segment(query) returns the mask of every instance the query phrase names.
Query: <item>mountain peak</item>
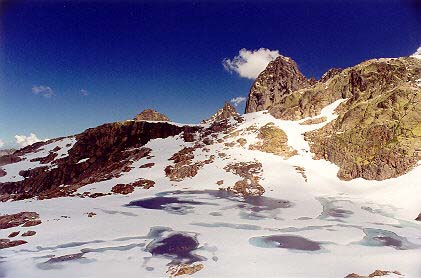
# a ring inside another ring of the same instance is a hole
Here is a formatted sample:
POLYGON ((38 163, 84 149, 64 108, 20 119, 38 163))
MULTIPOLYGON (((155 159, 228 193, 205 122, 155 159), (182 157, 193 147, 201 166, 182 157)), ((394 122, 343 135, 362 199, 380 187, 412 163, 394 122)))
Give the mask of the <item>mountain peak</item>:
POLYGON ((265 70, 258 75, 250 90, 246 106, 246 113, 255 112, 268 109, 270 107, 280 99, 283 95, 287 95, 294 91, 305 87, 309 85, 309 81, 307 79, 300 71, 296 63, 292 58, 283 56, 281 55, 273 61, 269 63, 265 70))
POLYGON ((134 118, 135 121, 170 121, 170 119, 166 116, 152 109, 145 109, 134 118))
POLYGON ((222 120, 232 117, 236 118, 240 116, 236 109, 233 105, 228 102, 225 102, 223 107, 219 109, 216 113, 209 118, 201 122, 204 123, 204 124, 222 120))

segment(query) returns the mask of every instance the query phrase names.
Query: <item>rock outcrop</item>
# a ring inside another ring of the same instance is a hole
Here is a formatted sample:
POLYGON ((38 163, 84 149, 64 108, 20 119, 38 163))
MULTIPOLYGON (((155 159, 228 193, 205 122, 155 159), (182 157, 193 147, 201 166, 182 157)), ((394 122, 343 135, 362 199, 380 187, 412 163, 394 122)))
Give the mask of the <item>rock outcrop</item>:
POLYGON ((133 119, 136 121, 170 121, 170 119, 166 116, 154 110, 150 109, 147 109, 136 115, 137 116, 133 119))
POLYGON ((250 196, 259 196, 264 194, 265 190, 259 183, 260 179, 260 175, 262 171, 262 163, 255 161, 249 162, 241 162, 229 164, 223 168, 225 171, 230 172, 239 176, 244 179, 238 181, 231 187, 227 187, 226 190, 245 197, 250 196))
POLYGON ((16 240, 12 241, 9 239, 0 239, 0 249, 10 248, 13 247, 28 243, 24 240, 16 240))
MULTIPOLYGON (((421 89, 415 81, 421 77, 421 60, 413 58, 401 58, 388 60, 383 59, 367 61, 350 69, 344 70, 340 75, 334 76, 331 81, 342 85, 348 78, 348 85, 339 86, 339 90, 349 99, 337 109, 339 115, 337 119, 320 129, 306 134, 315 157, 326 159, 340 166, 339 177, 346 180, 361 177, 367 179, 382 180, 402 175, 414 167, 421 157, 421 89)), ((333 96, 337 91, 332 91, 333 96)), ((339 98, 339 94, 335 98, 339 98)))
POLYGON ((194 264, 188 265, 189 264, 171 265, 169 267, 167 273, 168 274, 170 278, 173 278, 179 276, 191 275, 203 269, 204 267, 204 265, 199 263, 198 264, 194 264))
POLYGON ((0 216, 0 229, 7 229, 20 226, 25 227, 30 227, 35 226, 41 224, 41 220, 39 220, 39 214, 35 212, 21 212, 16 214, 4 215, 0 216))
POLYGON ((297 153, 297 151, 291 148, 288 144, 288 140, 287 136, 284 131, 275 126, 273 123, 269 123, 259 129, 258 137, 261 141, 254 145, 250 145, 249 149, 254 150, 259 150, 264 152, 271 153, 281 156, 285 158, 289 158, 297 153))
POLYGON ((269 63, 265 70, 258 76, 251 88, 246 105, 245 113, 255 112, 268 109, 281 100, 284 96, 288 95, 297 90, 309 86, 310 82, 305 77, 299 70, 297 64, 290 57, 281 56, 269 63))
POLYGON ((376 270, 370 274, 366 276, 357 274, 355 273, 348 274, 345 278, 368 278, 375 277, 388 276, 394 274, 393 277, 401 277, 405 276, 403 275, 398 271, 391 271, 379 270, 380 269, 376 270))
POLYGON ((132 183, 126 184, 118 184, 114 186, 111 190, 114 193, 125 195, 131 193, 135 190, 136 187, 141 187, 145 189, 148 189, 154 186, 155 182, 154 181, 141 178, 141 179, 138 180, 132 183))
POLYGON ((197 144, 193 147, 187 147, 182 149, 169 158, 169 160, 173 161, 173 165, 168 165, 165 169, 165 173, 168 178, 172 181, 176 181, 178 182, 183 180, 187 178, 191 178, 197 175, 198 171, 205 165, 213 162, 215 156, 210 156, 209 159, 193 162, 194 157, 194 151, 200 146, 197 144))

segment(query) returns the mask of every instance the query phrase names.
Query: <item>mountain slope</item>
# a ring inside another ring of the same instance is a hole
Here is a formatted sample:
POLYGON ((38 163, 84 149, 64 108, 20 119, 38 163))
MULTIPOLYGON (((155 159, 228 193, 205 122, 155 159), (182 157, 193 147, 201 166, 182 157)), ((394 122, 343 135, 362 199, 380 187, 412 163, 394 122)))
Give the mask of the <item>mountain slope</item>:
MULTIPOLYGON (((380 150, 389 151, 385 129, 372 126, 399 123, 407 129, 417 129, 417 102, 404 102, 406 109, 398 105, 412 92, 419 93, 411 79, 392 86, 390 93, 372 90, 373 98, 355 84, 354 94, 349 86, 345 94, 322 94, 325 85, 342 88, 342 82, 349 82, 350 69, 331 71, 312 86, 310 80, 303 89, 286 93, 280 98, 304 98, 299 106, 273 106, 267 110, 239 115, 227 104, 202 124, 193 125, 173 123, 153 117, 106 124, 87 130, 80 134, 37 143, 0 158, 0 168, 5 173, 0 176, 0 250, 0 277, 114 277, 124 271, 125 277, 171 277, 192 275, 202 277, 356 277, 354 273, 386 274, 390 277, 418 277, 421 247, 419 215, 421 210, 419 181, 421 167, 405 165, 405 172, 396 177, 376 181, 358 178, 349 180, 336 175, 345 169, 340 163, 351 158, 338 156, 341 150, 348 156, 359 151, 355 140, 335 148, 341 134, 358 133, 359 139, 374 143, 365 147, 365 151, 382 143, 380 150), (367 122, 360 122, 359 106, 367 105, 367 122), (391 114, 406 110, 404 117, 391 122, 391 114), (324 153, 336 154, 338 166, 330 162, 324 153), (286 113, 281 117, 271 114, 273 108, 286 113), (305 99, 315 101, 313 106, 305 105, 305 99)), ((407 134, 395 144, 409 149, 420 140, 407 134)), ((398 69, 400 63, 416 63, 410 58, 394 60, 398 69)), ((378 79, 379 69, 374 65, 373 75, 378 79)), ((367 78, 365 65, 359 74, 367 78)), ((417 73, 418 63, 408 72, 417 73)))
POLYGON ((141 121, 126 121, 107 124, 94 128, 89 129, 82 133, 68 138, 61 138, 35 144, 22 149, 6 157, 18 162, 6 164, 2 166, 4 173, 0 180, 0 189, 1 199, 24 199, 36 196, 40 198, 47 198, 70 195, 78 188, 84 185, 117 177, 129 170, 133 161, 149 155, 150 150, 142 147, 149 141, 156 138, 164 138, 181 134, 186 141, 192 140, 191 135, 198 129, 193 127, 176 125, 168 123, 160 123, 141 121))

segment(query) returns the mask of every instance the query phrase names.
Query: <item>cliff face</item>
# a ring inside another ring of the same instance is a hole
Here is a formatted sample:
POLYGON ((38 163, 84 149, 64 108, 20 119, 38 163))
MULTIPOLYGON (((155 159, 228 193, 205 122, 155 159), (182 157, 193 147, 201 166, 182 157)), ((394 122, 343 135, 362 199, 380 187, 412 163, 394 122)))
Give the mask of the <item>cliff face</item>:
POLYGON ((310 83, 299 70, 295 61, 288 57, 281 56, 269 63, 269 64, 265 70, 258 76, 251 88, 246 105, 246 113, 254 112, 268 109, 281 100, 285 96, 297 90, 308 86, 310 83))
MULTIPOLYGON (((40 160, 41 164, 52 163, 54 167, 43 166, 18 173, 26 179, 20 181, 0 183, 0 195, 7 199, 13 193, 13 199, 23 199, 35 196, 42 198, 47 198, 67 195, 73 192, 79 187, 91 183, 113 178, 130 169, 132 161, 148 156, 151 150, 142 147, 152 139, 173 136, 183 133, 185 141, 190 140, 192 132, 198 131, 198 127, 178 126, 167 123, 153 123, 142 121, 127 121, 105 124, 88 130, 75 136, 76 142, 64 158, 57 157, 58 148, 50 152, 48 156, 40 160)), ((28 152, 35 152, 49 141, 41 144, 32 145, 16 152, 5 160, 2 165, 19 161, 21 156, 28 152)))
MULTIPOLYGON (((295 120, 317 116, 324 107, 339 99, 348 99, 337 110, 338 118, 321 129, 305 134, 311 145, 311 151, 315 154, 315 158, 324 158, 340 166, 339 177, 347 180, 359 177, 380 180, 398 176, 410 170, 420 158, 421 144, 421 89, 420 85, 421 73, 421 60, 413 57, 395 59, 379 59, 369 60, 350 68, 329 70, 319 81, 311 85, 305 83, 294 90, 292 86, 285 90, 273 90, 275 95, 270 98, 270 105, 255 106, 256 92, 256 83, 260 84, 262 77, 271 84, 266 83, 265 87, 272 88, 285 81, 285 74, 279 69, 280 76, 273 75, 268 80, 266 69, 258 78, 250 91, 247 112, 268 109, 270 114, 277 118, 287 120, 295 120)), ((292 65, 273 61, 279 65, 270 65, 271 69, 285 65, 289 73, 292 65)), ((302 80, 302 76, 299 72, 296 78, 290 77, 289 80, 302 80)))

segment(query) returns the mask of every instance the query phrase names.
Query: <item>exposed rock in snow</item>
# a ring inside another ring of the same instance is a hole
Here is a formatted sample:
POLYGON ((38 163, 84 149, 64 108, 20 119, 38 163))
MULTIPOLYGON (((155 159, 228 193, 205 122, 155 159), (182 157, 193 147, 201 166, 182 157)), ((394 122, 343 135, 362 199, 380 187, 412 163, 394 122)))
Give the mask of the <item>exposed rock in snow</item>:
POLYGON ((375 271, 367 276, 363 276, 353 273, 349 274, 344 278, 362 278, 379 277, 391 277, 400 278, 405 276, 398 271, 389 271, 379 270, 375 270, 375 271))
POLYGON ((257 137, 262 141, 255 144, 249 146, 249 149, 254 150, 259 150, 264 152, 271 153, 287 158, 297 154, 297 151, 291 148, 288 144, 288 140, 287 136, 284 131, 278 128, 272 123, 268 123, 259 129, 257 137))
POLYGON ((198 264, 186 265, 187 264, 176 265, 170 266, 167 272, 168 273, 170 278, 176 277, 182 275, 191 275, 203 269, 204 267, 204 265, 199 263, 198 264))
POLYGON ((4 215, 0 216, 0 229, 6 229, 23 225, 22 227, 29 227, 41 224, 41 221, 37 218, 39 218, 39 214, 35 212, 22 212, 18 213, 9 215, 4 215))

